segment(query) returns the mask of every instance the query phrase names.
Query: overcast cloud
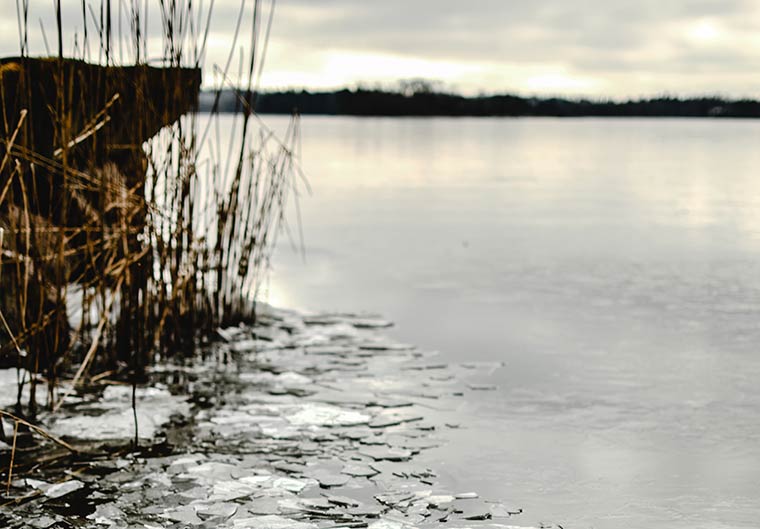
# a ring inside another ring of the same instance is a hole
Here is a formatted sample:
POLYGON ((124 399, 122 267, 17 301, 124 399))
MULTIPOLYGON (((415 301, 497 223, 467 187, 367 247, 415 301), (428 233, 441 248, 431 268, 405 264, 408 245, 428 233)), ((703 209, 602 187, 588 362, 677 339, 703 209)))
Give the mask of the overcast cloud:
MULTIPOLYGON (((263 81, 265 87, 301 87, 322 88, 363 83, 388 83, 408 77, 423 77, 445 81, 450 87, 467 92, 516 92, 524 94, 560 94, 623 98, 667 93, 688 95, 709 94, 760 97, 760 2, 752 0, 469 0, 394 0, 372 1, 348 0, 278 0, 263 81)), ((224 64, 231 48, 232 33, 238 17, 240 0, 217 0, 205 68, 207 82, 212 82, 213 64, 224 64)), ((49 41, 55 33, 49 0, 32 0, 31 46, 38 54, 44 51, 37 18, 42 17, 49 41)), ((0 52, 6 55, 19 53, 15 11, 11 9, 0 18, 0 52)), ((74 30, 81 31, 81 14, 78 1, 66 1, 67 49, 72 48, 74 30)), ((153 16, 150 33, 159 33, 157 10, 153 16)), ((160 44, 156 39, 150 55, 160 55, 160 44)))

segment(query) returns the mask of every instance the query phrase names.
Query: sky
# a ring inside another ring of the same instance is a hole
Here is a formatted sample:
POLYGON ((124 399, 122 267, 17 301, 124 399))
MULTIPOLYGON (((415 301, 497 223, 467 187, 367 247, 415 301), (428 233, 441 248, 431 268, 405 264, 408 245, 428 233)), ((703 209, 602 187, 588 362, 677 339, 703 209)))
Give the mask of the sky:
MULTIPOLYGON (((538 96, 558 95, 616 99, 662 95, 713 95, 760 98, 760 0, 468 0, 277 0, 261 85, 265 88, 299 88, 322 89, 362 85, 391 85, 401 79, 420 78, 441 81, 447 88, 468 94, 506 92, 538 96)), ((215 0, 203 77, 207 85, 214 83, 214 64, 223 68, 232 47, 232 36, 240 14, 240 0, 215 0)), ((44 53, 39 26, 45 27, 49 45, 54 39, 55 27, 49 0, 31 0, 30 44, 33 52, 44 53)), ((15 9, 0 15, 0 52, 6 55, 18 54, 18 36, 15 9)), ((74 32, 81 36, 81 3, 77 0, 64 0, 65 47, 72 48, 74 32)), ((161 55, 157 8, 150 13, 151 56, 161 55)), ((251 0, 243 10, 240 43, 248 39, 251 0)), ((236 82, 239 62, 235 56, 229 71, 229 82, 236 82)))

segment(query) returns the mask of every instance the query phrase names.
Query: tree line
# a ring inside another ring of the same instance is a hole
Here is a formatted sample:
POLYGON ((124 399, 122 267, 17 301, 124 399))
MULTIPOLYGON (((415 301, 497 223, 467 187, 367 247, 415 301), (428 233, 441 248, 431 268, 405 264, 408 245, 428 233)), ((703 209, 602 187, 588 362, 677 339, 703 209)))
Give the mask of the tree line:
MULTIPOLYGON (((372 116, 515 116, 580 117, 609 116, 634 117, 709 117, 754 118, 760 117, 760 101, 747 99, 733 100, 716 97, 682 98, 669 96, 625 101, 555 98, 523 97, 511 94, 470 96, 424 90, 419 91, 371 89, 360 88, 355 90, 318 91, 296 90, 265 92, 251 96, 249 103, 260 114, 290 114, 296 111, 301 114, 372 116)), ((215 107, 218 112, 238 112, 244 105, 244 98, 233 90, 223 90, 219 95, 209 92, 201 93, 200 111, 210 111, 215 107)))

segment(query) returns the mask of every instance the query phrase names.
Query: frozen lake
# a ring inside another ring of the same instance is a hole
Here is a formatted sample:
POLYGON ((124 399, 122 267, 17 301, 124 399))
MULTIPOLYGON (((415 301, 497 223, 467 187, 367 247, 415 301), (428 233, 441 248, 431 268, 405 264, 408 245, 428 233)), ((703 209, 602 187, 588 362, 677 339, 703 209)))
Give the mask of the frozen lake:
MULTIPOLYGON (((307 260, 281 239, 267 299, 273 304, 302 309, 378 312, 397 323, 392 336, 440 353, 443 361, 504 361, 506 366, 484 382, 498 385, 457 409, 463 429, 451 431, 449 445, 424 455, 463 486, 526 509, 518 524, 557 523, 569 528, 668 527, 756 527, 760 516, 760 261, 760 123, 752 121, 609 119, 388 119, 305 116, 302 123, 304 164, 314 192, 300 201, 307 260)), ((276 129, 285 124, 284 117, 265 117, 276 129)))

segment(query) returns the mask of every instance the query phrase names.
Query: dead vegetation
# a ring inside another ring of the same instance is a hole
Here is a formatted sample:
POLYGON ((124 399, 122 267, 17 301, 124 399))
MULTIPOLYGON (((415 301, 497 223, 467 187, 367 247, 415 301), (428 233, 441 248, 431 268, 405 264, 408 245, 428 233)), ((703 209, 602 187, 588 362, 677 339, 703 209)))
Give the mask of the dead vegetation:
POLYGON ((219 326, 255 317, 255 299, 289 199, 293 197, 300 171, 296 162, 299 124, 295 118, 283 138, 277 136, 259 121, 254 109, 275 3, 242 0, 226 63, 213 69, 218 89, 237 87, 240 103, 231 144, 220 140, 217 109, 204 116, 197 114, 197 96, 210 32, 214 21, 214 3, 160 0, 154 3, 120 0, 81 1, 75 42, 65 42, 64 9, 58 0, 54 5, 55 39, 48 40, 50 28, 39 22, 46 50, 30 49, 30 0, 18 0, 19 57, 0 61, 2 153, 0 167, 0 364, 19 368, 20 377, 15 415, 4 415, 16 426, 28 426, 36 415, 40 392, 47 392, 46 406, 54 411, 79 387, 107 377, 135 385, 144 380, 146 369, 158 361, 192 357, 197 346, 219 326), (160 20, 160 38, 151 33, 150 20, 160 20), (233 51, 241 66, 232 73, 233 51))

